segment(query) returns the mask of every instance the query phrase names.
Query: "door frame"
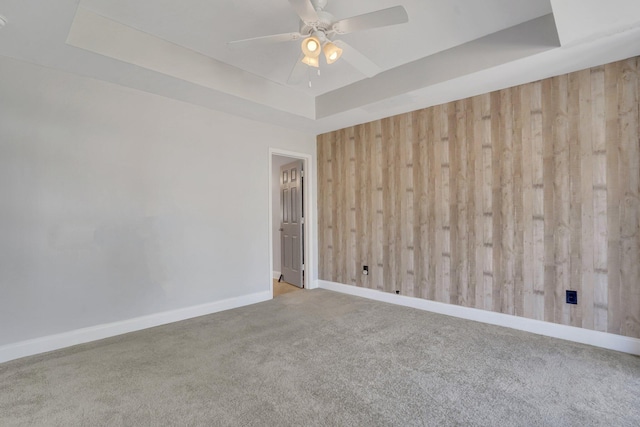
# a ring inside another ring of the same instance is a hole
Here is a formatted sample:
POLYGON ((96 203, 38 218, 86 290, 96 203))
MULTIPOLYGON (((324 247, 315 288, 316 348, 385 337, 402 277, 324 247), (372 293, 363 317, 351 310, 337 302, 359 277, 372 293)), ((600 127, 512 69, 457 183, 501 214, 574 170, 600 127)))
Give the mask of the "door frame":
POLYGON ((268 182, 268 214, 269 236, 269 267, 268 271, 269 283, 269 288, 273 298, 273 217, 272 213, 273 205, 272 183, 273 171, 273 155, 289 157, 295 160, 302 160, 304 165, 303 198, 303 206, 305 215, 305 219, 303 227, 304 239, 305 266, 304 279, 304 290, 317 288, 315 265, 315 237, 313 233, 313 224, 315 224, 315 214, 312 201, 315 199, 313 180, 315 176, 313 166, 313 156, 309 154, 269 147, 268 164, 269 175, 268 182))

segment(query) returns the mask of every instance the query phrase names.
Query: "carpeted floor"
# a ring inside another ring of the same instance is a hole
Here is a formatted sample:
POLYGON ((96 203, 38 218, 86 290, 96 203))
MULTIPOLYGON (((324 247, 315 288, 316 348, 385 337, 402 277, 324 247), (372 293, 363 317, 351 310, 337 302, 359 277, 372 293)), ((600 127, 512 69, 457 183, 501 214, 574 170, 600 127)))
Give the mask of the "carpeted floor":
POLYGON ((275 278, 273 281, 273 296, 274 298, 278 296, 283 295, 288 293, 302 291, 302 288, 299 288, 286 282, 278 282, 275 278))
POLYGON ((200 426, 443 426, 452 425, 507 426, 640 426, 640 358, 633 356, 321 290, 289 293, 268 302, 142 331, 0 365, 0 426, 26 425, 67 426, 154 426, 161 425, 200 426))

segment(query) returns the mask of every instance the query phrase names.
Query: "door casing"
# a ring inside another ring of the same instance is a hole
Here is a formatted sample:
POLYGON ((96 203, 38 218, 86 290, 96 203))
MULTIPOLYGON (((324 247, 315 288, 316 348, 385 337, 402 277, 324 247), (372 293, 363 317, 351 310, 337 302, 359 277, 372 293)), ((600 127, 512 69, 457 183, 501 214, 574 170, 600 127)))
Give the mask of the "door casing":
POLYGON ((272 192, 273 160, 273 155, 288 157, 292 158, 292 161, 298 159, 303 160, 305 173, 304 186, 304 210, 305 214, 304 233, 305 237, 304 241, 305 263, 305 289, 314 289, 318 287, 317 277, 316 238, 314 225, 316 221, 315 216, 315 204, 313 203, 315 195, 315 165, 311 154, 292 151, 274 148, 269 148, 268 165, 269 174, 268 177, 268 190, 269 248, 269 265, 264 277, 268 278, 269 288, 273 296, 273 278, 272 274, 273 256, 273 239, 280 236, 274 236, 272 224, 272 207, 273 201, 272 192))

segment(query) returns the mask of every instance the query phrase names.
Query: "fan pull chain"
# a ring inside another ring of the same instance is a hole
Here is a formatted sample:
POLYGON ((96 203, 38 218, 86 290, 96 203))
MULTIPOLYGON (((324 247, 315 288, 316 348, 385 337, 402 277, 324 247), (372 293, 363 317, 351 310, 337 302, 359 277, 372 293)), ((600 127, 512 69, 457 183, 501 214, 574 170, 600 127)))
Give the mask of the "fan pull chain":
MULTIPOLYGON (((308 67, 308 87, 311 88, 312 88, 312 83, 311 76, 312 68, 310 67, 308 67)), ((321 76, 321 72, 319 68, 317 70, 317 76, 319 77, 321 76)))

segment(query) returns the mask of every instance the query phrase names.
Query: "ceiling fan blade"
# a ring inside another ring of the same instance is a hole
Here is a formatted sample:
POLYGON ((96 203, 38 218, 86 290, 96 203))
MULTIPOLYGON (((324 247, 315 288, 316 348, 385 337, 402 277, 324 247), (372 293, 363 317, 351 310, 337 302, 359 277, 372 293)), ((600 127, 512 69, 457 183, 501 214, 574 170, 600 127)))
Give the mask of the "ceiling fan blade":
POLYGON ((302 39, 302 34, 295 32, 297 33, 287 33, 264 36, 240 40, 233 41, 226 43, 232 47, 246 45, 262 45, 282 42, 293 41, 297 40, 302 39))
POLYGON ((380 10, 348 18, 338 21, 333 25, 333 29, 336 33, 341 34, 381 27, 400 24, 408 22, 408 15, 404 6, 396 6, 389 8, 380 10))
POLYGON ((318 22, 319 20, 317 13, 315 9, 310 0, 289 0, 291 5, 297 14, 305 23, 309 23, 318 22))
POLYGON ((301 82, 305 72, 307 71, 308 66, 302 62, 303 57, 304 59, 304 54, 300 54, 294 66, 291 71, 287 81, 288 84, 296 84, 301 82))
POLYGON ((341 58, 368 77, 372 77, 380 73, 382 69, 363 54, 342 40, 337 40, 333 43, 342 49, 343 51, 341 58))

